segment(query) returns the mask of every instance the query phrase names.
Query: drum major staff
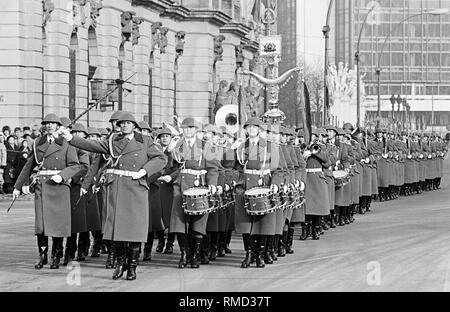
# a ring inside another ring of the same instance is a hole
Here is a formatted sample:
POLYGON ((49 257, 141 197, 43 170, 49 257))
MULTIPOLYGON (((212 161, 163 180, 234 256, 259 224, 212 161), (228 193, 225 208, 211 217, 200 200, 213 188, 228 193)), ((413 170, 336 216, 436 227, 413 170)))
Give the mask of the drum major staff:
POLYGON ((129 113, 122 113, 116 124, 121 128, 121 133, 110 136, 109 141, 89 141, 72 135, 65 129, 60 130, 61 134, 73 146, 95 153, 109 154, 115 160, 108 168, 106 172, 106 185, 108 189, 107 206, 107 218, 104 228, 104 238, 113 241, 117 260, 112 279, 120 279, 127 270, 127 280, 136 279, 136 269, 138 262, 140 244, 146 242, 149 224, 148 193, 149 188, 145 177, 150 176, 162 170, 168 161, 159 147, 152 143, 150 137, 146 137, 134 131, 138 126, 134 117, 129 113))

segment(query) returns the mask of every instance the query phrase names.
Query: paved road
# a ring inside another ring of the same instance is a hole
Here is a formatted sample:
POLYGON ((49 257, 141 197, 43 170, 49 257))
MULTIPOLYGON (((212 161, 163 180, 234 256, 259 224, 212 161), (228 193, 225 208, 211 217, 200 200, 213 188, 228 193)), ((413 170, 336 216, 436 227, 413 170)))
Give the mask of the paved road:
MULTIPOLYGON (((58 271, 46 269, 39 271, 33 269, 37 251, 33 230, 33 213, 32 202, 18 202, 12 213, 5 214, 7 203, 0 203, 0 291, 164 291, 168 292, 189 291, 216 291, 220 292, 239 291, 275 292, 286 291, 434 291, 450 291, 450 182, 444 179, 442 190, 387 203, 375 205, 372 213, 358 217, 354 225, 329 231, 320 241, 295 241, 295 254, 279 261, 263 270, 254 268, 243 270, 238 267, 243 256, 241 240, 236 236, 232 243, 233 254, 209 266, 204 266, 199 270, 177 270, 178 254, 172 256, 154 255, 154 262, 138 266, 138 280, 131 282, 125 280, 115 281, 111 280, 112 271, 103 268, 105 257, 89 260, 81 265, 81 273, 77 275, 77 268, 63 268, 58 271)), ((446 163, 446 173, 450 176, 450 162, 446 163)))

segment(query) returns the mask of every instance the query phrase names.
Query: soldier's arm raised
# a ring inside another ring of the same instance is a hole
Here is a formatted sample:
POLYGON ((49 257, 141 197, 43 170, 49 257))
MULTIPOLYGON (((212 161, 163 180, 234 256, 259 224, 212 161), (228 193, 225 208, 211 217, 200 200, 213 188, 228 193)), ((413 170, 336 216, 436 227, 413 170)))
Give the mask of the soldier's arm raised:
POLYGON ((72 146, 91 152, 95 153, 104 154, 110 154, 109 148, 109 144, 108 140, 96 141, 92 141, 78 137, 74 136, 69 142, 72 146))

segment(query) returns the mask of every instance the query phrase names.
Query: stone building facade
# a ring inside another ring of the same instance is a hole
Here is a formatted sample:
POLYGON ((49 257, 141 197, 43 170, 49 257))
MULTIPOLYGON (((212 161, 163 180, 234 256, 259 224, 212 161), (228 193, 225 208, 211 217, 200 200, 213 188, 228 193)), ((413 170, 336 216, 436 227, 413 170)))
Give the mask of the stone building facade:
POLYGON ((240 70, 250 68, 258 72, 263 72, 255 58, 257 54, 257 26, 241 13, 241 0, 185 0, 179 1, 159 0, 9 0, 3 4, 0 15, 0 123, 15 126, 31 125, 39 122, 44 114, 52 113, 73 118, 83 112, 93 100, 98 90, 107 90, 115 79, 129 79, 124 85, 124 90, 118 93, 115 100, 112 96, 82 118, 81 122, 100 127, 105 127, 112 110, 121 110, 133 112, 138 120, 147 120, 154 128, 165 122, 172 124, 175 113, 181 119, 191 115, 203 123, 210 120, 218 85, 222 80, 238 83, 250 83, 239 77, 240 70))

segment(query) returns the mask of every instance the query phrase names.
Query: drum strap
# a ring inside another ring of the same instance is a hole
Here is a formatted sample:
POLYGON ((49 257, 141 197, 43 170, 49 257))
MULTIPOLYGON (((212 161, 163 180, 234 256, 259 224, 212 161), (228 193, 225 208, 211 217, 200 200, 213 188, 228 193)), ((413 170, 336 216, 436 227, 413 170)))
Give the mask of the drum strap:
POLYGON ((43 157, 42 162, 39 162, 38 160, 36 146, 36 141, 38 140, 34 140, 33 145, 33 151, 35 159, 36 162, 38 166, 38 170, 41 170, 43 166, 45 159, 45 157, 43 157))

